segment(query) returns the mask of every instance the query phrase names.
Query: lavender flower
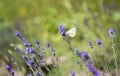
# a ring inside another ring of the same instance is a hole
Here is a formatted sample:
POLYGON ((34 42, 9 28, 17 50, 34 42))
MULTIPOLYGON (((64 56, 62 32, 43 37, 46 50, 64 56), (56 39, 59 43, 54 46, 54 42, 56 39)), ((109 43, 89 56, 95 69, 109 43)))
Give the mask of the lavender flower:
POLYGON ((46 60, 42 60, 42 64, 45 65, 46 65, 46 60))
POLYGON ((51 44, 48 42, 46 42, 46 47, 50 50, 52 48, 53 48, 51 44))
POLYGON ((37 69, 36 72, 36 76, 43 76, 41 74, 37 69))
POLYGON ((61 25, 60 24, 58 28, 59 30, 59 31, 63 38, 66 37, 66 33, 63 26, 61 25))
POLYGON ((43 55, 40 53, 36 53, 36 55, 41 61, 43 59, 43 55))
MULTIPOLYGON (((41 43, 37 40, 35 41, 36 43, 38 48, 40 48, 42 52, 45 52, 45 49, 43 48, 41 43)), ((47 42, 46 45, 47 47, 47 42)))
POLYGON ((86 66, 91 73, 94 69, 91 64, 93 64, 91 62, 87 62, 86 66))
POLYGON ((32 56, 29 58, 33 61, 35 61, 35 57, 33 56, 32 56))
POLYGON ((92 42, 89 42, 90 49, 91 48, 93 48, 92 42))
POLYGON ((75 73, 72 69, 70 72, 70 76, 75 76, 75 73))
POLYGON ((27 76, 32 76, 32 74, 28 73, 27 76))
POLYGON ((81 57, 82 61, 85 61, 89 59, 89 56, 87 52, 83 51, 84 52, 80 52, 81 57))
POLYGON ((24 39, 22 35, 17 31, 15 33, 15 37, 16 35, 19 39, 23 40, 24 39))
POLYGON ((32 47, 29 48, 29 53, 31 54, 36 53, 36 50, 32 47))
POLYGON ((28 47, 24 47, 26 48, 24 49, 26 54, 29 54, 29 48, 28 47))
POLYGON ((51 54, 55 56, 56 55, 55 51, 52 46, 49 42, 46 42, 46 46, 51 52, 51 54))
POLYGON ((100 74, 98 70, 95 70, 92 72, 94 76, 100 76, 100 74))
POLYGON ((36 50, 32 47, 25 47, 25 53, 27 54, 31 54, 36 53, 36 50))
POLYGON ((39 49, 40 48, 41 49, 42 48, 42 44, 37 40, 35 41, 39 49))
POLYGON ((93 67, 91 62, 87 62, 86 66, 91 73, 95 76, 100 76, 100 75, 99 71, 94 69, 94 67, 93 67))
POLYGON ((24 46, 28 46, 28 44, 24 37, 17 31, 15 32, 15 36, 16 36, 20 39, 21 39, 24 46))
POLYGON ((37 40, 35 41, 38 46, 39 44, 41 43, 37 40))
POLYGON ((29 44, 28 43, 26 40, 22 40, 23 45, 26 47, 28 47, 29 44))
POLYGON ((100 39, 99 39, 97 40, 96 41, 96 42, 99 48, 100 47, 102 46, 102 43, 100 39))
POLYGON ((35 60, 33 56, 31 56, 29 61, 28 59, 26 62, 27 66, 35 68, 37 67, 36 63, 34 62, 35 60))
POLYGON ((110 38, 114 38, 115 36, 114 31, 115 30, 111 28, 108 30, 108 34, 110 38))
POLYGON ((22 53, 19 48, 18 49, 15 45, 14 50, 21 55, 22 53))
POLYGON ((28 60, 27 56, 23 55, 22 57, 25 62, 29 61, 28 60))
POLYGON ((26 61, 27 66, 31 67, 36 68, 37 66, 34 62, 33 60, 30 60, 26 61))
POLYGON ((27 46, 32 47, 32 44, 30 43, 27 44, 29 45, 27 46))
POLYGON ((7 64, 6 66, 5 64, 5 67, 11 76, 15 76, 14 73, 14 72, 11 67, 7 64))
POLYGON ((79 52, 78 48, 74 48, 74 52, 75 51, 77 56, 80 57, 81 57, 81 52, 79 52))
POLYGON ((53 50, 51 51, 52 55, 56 56, 54 55, 56 55, 55 50, 53 50))
POLYGON ((44 54, 45 50, 45 49, 43 48, 41 49, 44 54))
POLYGON ((79 51, 78 48, 74 48, 74 50, 76 53, 76 55, 79 51))

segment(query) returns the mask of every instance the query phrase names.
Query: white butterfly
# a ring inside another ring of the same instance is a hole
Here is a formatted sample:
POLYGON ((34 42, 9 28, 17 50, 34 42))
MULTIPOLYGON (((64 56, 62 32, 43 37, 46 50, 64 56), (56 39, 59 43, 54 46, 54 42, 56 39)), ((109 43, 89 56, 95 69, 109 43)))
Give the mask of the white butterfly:
POLYGON ((65 33, 69 36, 72 37, 74 37, 76 34, 76 28, 74 27, 70 29, 65 33))

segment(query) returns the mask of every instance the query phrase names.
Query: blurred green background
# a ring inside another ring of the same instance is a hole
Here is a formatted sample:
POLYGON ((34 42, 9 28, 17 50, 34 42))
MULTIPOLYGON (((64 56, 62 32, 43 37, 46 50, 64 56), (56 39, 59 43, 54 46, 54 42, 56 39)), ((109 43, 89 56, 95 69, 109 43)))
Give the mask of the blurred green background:
MULTIPOLYGON (((101 39, 103 43, 103 47, 107 54, 110 59, 114 61, 112 58, 115 58, 112 55, 110 38, 109 40, 107 29, 108 30, 110 28, 114 28, 116 33, 115 43, 118 56, 120 55, 119 49, 120 49, 119 45, 120 39, 120 34, 119 36, 120 28, 120 23, 119 25, 120 19, 120 0, 0 0, 0 58, 3 62, 8 63, 10 62, 9 58, 14 56, 20 66, 22 62, 19 60, 20 58, 14 51, 13 46, 16 45, 20 48, 23 49, 23 47, 20 41, 14 36, 14 32, 19 30, 21 34, 29 41, 35 45, 35 40, 38 39, 45 46, 46 41, 50 41, 54 47, 57 53, 57 57, 65 56, 66 60, 62 63, 61 68, 65 69, 67 71, 62 71, 62 73, 60 73, 60 76, 64 76, 68 74, 70 70, 76 66, 71 64, 75 64, 73 58, 69 52, 67 46, 65 42, 62 38, 58 30, 58 25, 61 24, 64 26, 66 31, 75 26, 76 26, 77 29, 75 38, 71 38, 71 43, 72 47, 77 47, 81 50, 87 50, 88 52, 92 51, 89 47, 87 42, 92 41, 94 47, 97 47, 96 43, 96 39, 101 39), (72 59, 73 61, 70 60, 72 59)), ((97 52, 98 50, 99 52, 98 48, 93 49, 97 52)), ((111 65, 113 64, 115 63, 111 63, 111 65)), ((118 62, 120 62, 119 59, 118 62)), ((56 76, 56 74, 53 75, 56 76)))

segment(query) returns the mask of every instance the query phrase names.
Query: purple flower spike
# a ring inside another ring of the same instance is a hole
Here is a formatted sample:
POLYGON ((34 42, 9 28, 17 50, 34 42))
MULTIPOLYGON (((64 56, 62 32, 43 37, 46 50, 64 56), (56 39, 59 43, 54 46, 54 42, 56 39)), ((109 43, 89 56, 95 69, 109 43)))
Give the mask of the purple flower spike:
POLYGON ((21 50, 17 47, 15 45, 14 49, 17 53, 21 55, 22 54, 21 50))
POLYGON ((25 47, 25 53, 28 54, 29 54, 29 48, 27 47, 25 47))
POLYGON ((26 61, 27 66, 31 67, 36 68, 37 66, 34 62, 33 60, 30 60, 26 61))
POLYGON ((95 70, 92 72, 94 76, 100 76, 100 74, 98 70, 95 70))
POLYGON ((89 71, 94 75, 92 76, 100 76, 100 75, 99 71, 94 69, 94 67, 93 67, 91 62, 87 62, 86 66, 89 71))
POLYGON ((36 76, 42 76, 40 72, 41 71, 36 70, 36 76))
POLYGON ((99 48, 100 47, 102 46, 102 43, 100 39, 99 39, 97 40, 96 41, 96 42, 99 48))
POLYGON ((82 62, 83 61, 85 61, 89 59, 89 56, 87 52, 84 51, 80 53, 81 55, 82 62))
POLYGON ((70 76, 75 76, 75 73, 72 69, 70 72, 70 76))
POLYGON ((90 49, 91 48, 93 48, 92 42, 89 42, 90 49))
POLYGON ((74 50, 76 53, 77 55, 78 50, 79 52, 78 48, 74 48, 74 50))
POLYGON ((28 60, 27 56, 23 55, 22 57, 25 62, 29 61, 28 60))
POLYGON ((11 67, 7 64, 6 66, 5 64, 5 67, 11 76, 15 76, 14 73, 14 72, 11 67))
POLYGON ((30 43, 27 44, 29 45, 27 46, 32 47, 32 44, 30 43))
POLYGON ((27 76, 32 76, 32 74, 28 73, 27 76))
POLYGON ((29 48, 29 53, 31 54, 36 53, 36 50, 32 47, 29 48))
POLYGON ((41 43, 37 40, 35 41, 38 46, 39 44, 41 43))
POLYGON ((16 35, 19 39, 23 40, 23 38, 21 34, 17 31, 15 33, 15 37, 16 35))
POLYGON ((45 49, 43 48, 41 49, 44 54, 45 50, 45 49))
POLYGON ((114 31, 115 30, 111 28, 108 30, 108 34, 110 38, 114 38, 115 36, 114 31))
POLYGON ((74 52, 75 51, 77 56, 80 57, 81 57, 81 52, 79 52, 78 48, 74 48, 74 52))
POLYGON ((46 46, 49 50, 53 47, 52 46, 49 42, 46 42, 46 46))
POLYGON ((36 53, 36 55, 41 61, 43 59, 43 55, 40 53, 36 53))
POLYGON ((45 65, 46 65, 46 60, 42 60, 42 64, 45 65))
POLYGON ((55 57, 56 54, 54 50, 51 51, 52 55, 54 55, 55 57))
POLYGON ((59 25, 58 29, 59 27, 59 31, 63 38, 66 37, 66 33, 63 26, 61 25, 59 25))
POLYGON ((15 36, 16 36, 20 39, 22 40, 23 45, 27 47, 28 45, 28 44, 24 37, 17 31, 15 32, 15 36))

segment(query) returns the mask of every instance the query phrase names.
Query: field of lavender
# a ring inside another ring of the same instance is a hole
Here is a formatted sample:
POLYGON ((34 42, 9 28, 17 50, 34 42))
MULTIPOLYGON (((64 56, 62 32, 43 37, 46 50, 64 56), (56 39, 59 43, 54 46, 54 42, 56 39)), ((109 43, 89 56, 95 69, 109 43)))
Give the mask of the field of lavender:
POLYGON ((0 3, 0 60, 0 76, 120 76, 120 59, 119 61, 120 51, 119 53, 120 47, 119 45, 120 41, 120 23, 119 25, 120 19, 120 1, 118 0, 111 1, 107 0, 53 0, 49 1, 45 0, 15 0, 12 2, 9 0, 1 0, 0 3))

